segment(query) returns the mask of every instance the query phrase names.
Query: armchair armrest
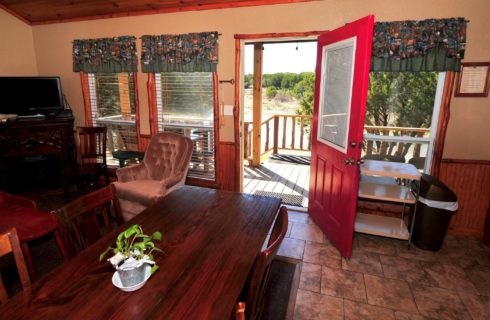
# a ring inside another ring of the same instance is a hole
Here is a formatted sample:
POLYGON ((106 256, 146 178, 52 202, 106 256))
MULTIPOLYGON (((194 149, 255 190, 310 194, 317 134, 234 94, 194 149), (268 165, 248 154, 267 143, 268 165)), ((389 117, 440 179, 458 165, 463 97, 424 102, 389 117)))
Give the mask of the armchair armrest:
POLYGON ((176 174, 162 181, 162 185, 163 183, 166 187, 166 189, 169 189, 174 186, 178 184, 184 178, 184 172, 180 171, 179 170, 176 174))
POLYGON ((116 174, 119 182, 124 182, 132 181, 136 180, 141 179, 146 179, 148 175, 148 171, 144 162, 136 165, 120 168, 116 170, 116 174))

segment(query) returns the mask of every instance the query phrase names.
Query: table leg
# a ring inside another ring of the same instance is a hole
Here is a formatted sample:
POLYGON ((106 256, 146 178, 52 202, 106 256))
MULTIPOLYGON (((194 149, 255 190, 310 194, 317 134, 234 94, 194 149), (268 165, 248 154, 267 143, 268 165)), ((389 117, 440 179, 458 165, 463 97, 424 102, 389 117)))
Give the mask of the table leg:
POLYGON ((30 254, 30 250, 28 246, 27 242, 22 242, 21 245, 22 252, 24 257, 31 280, 33 282, 37 279, 34 267, 32 261, 31 255, 30 254))

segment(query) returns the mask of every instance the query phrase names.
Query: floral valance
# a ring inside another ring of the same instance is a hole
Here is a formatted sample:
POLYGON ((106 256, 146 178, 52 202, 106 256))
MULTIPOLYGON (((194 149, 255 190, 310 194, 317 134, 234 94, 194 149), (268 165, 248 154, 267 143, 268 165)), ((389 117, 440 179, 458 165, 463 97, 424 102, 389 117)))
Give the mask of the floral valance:
POLYGON ((132 36, 122 36, 120 37, 79 40, 73 41, 73 68, 74 72, 100 73, 137 72, 137 59, 136 38, 132 36))
POLYGON ((466 29, 467 21, 463 18, 451 18, 447 19, 431 19, 416 21, 375 22, 373 38, 371 66, 371 71, 459 71, 460 61, 464 56, 466 41, 466 29))
POLYGON ((144 35, 142 38, 142 52, 141 63, 143 72, 212 72, 216 71, 218 62, 218 32, 204 32, 202 33, 195 33, 175 35, 144 35))

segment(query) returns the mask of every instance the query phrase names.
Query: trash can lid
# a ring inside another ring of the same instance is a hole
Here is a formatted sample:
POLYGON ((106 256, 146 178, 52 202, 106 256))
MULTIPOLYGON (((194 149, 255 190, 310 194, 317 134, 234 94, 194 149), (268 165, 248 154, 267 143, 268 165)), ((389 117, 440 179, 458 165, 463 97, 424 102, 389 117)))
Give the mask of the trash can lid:
POLYGON ((423 173, 421 177, 420 184, 420 190, 419 195, 426 199, 430 200, 452 202, 456 202, 457 198, 456 194, 443 183, 439 180, 432 176, 423 173))

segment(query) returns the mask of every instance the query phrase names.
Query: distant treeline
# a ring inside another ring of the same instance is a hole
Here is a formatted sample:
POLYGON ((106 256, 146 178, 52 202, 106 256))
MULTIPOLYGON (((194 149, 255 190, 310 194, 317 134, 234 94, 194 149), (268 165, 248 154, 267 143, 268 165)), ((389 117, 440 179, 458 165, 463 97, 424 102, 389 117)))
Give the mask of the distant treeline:
MULTIPOLYGON (((299 83, 306 78, 314 77, 314 72, 303 72, 301 73, 285 73, 263 74, 262 77, 262 87, 265 88, 273 86, 277 89, 294 89, 295 85, 299 83)), ((249 88, 253 87, 253 74, 247 74, 244 78, 244 84, 245 88, 249 88)))

